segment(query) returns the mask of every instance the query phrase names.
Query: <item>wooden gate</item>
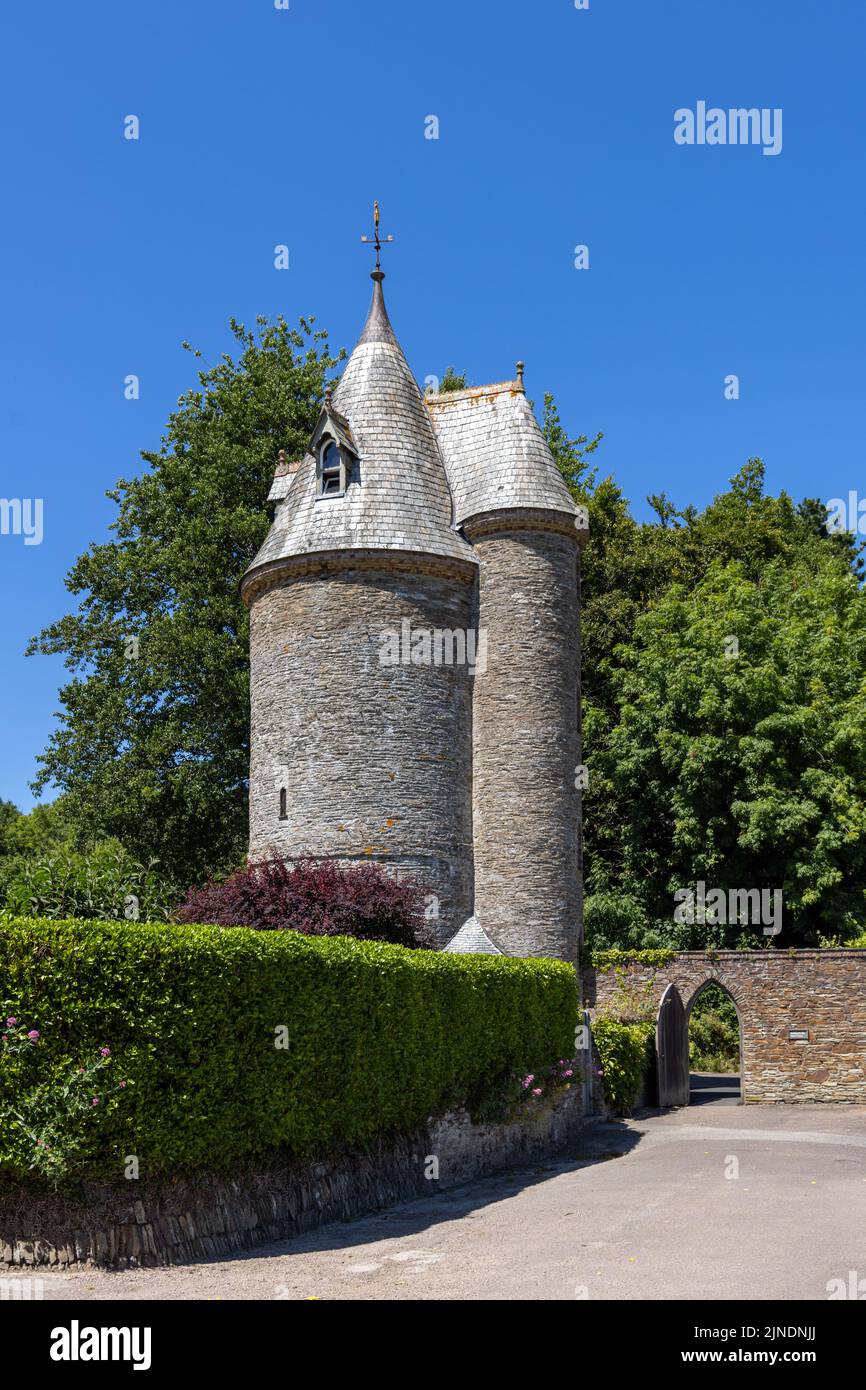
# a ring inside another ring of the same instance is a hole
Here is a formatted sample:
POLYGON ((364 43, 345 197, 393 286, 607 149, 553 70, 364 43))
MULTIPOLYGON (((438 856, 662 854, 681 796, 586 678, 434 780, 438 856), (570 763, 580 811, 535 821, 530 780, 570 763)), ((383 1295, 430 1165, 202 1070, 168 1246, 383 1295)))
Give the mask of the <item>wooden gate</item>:
POLYGON ((660 1106, 685 1106, 689 1105, 690 1089, 688 1034, 684 1007, 681 997, 675 985, 670 983, 662 998, 656 1028, 657 1073, 658 1081, 658 1102, 660 1106))

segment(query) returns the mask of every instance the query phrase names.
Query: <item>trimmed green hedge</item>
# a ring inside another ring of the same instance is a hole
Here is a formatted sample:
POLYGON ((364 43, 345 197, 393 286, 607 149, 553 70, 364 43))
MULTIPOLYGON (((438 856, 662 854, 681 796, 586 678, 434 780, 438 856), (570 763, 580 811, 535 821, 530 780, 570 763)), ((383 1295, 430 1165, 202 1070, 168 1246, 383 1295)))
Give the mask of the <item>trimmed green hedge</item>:
MULTIPOLYGON (((42 1035, 32 1055, 4 1058, 0 1078, 0 1111, 14 1103, 15 1092, 48 1082, 110 1046, 112 1080, 130 1083, 100 1112, 85 1115, 86 1136, 75 1176, 121 1177, 125 1156, 137 1155, 142 1177, 229 1166, 243 1158, 279 1150, 294 1156, 316 1156, 414 1127, 457 1102, 476 1103, 509 1072, 539 1070, 572 1053, 578 1009, 575 971, 562 961, 455 956, 355 940, 204 926, 8 919, 0 921, 0 989, 4 1011, 42 1035), (280 1027, 288 1031, 288 1049, 274 1046, 280 1027)), ((6 1173, 27 1171, 8 1123, 0 1134, 0 1166, 6 1173)))
POLYGON ((605 1016, 597 1016, 592 1025, 592 1036, 600 1061, 605 1099, 612 1110, 619 1114, 627 1113, 637 1099, 643 1078, 651 1065, 654 1046, 654 1025, 648 1021, 627 1023, 605 1016))

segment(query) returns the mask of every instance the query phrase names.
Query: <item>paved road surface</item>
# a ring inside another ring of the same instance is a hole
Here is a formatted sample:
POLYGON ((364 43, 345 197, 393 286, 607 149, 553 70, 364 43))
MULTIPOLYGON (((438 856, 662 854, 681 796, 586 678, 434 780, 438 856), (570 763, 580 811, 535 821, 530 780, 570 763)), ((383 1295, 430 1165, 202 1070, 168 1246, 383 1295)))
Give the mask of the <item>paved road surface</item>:
POLYGON ((866 1109, 843 1106, 728 1106, 706 1105, 618 1122, 592 1122, 571 1158, 406 1203, 356 1222, 330 1225, 298 1239, 210 1263, 156 1270, 44 1274, 46 1299, 419 1299, 442 1300, 712 1298, 822 1300, 830 1279, 866 1278, 866 1109))
POLYGON ((739 1074, 690 1072, 690 1105, 718 1104, 739 1105, 741 1088, 739 1074))

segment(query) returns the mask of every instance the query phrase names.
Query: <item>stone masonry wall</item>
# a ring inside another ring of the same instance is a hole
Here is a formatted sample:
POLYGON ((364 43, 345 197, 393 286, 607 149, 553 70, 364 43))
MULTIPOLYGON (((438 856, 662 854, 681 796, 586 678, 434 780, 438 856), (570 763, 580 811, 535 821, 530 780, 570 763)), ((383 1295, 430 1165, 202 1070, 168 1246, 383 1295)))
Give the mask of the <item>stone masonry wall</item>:
POLYGON ((624 971, 588 969, 584 976, 584 1005, 592 1012, 626 1002, 646 1003, 656 1012, 667 985, 675 983, 687 1012, 700 988, 710 980, 722 985, 735 1001, 741 1022, 742 1097, 745 1102, 842 1102, 866 1104, 866 950, 781 950, 761 951, 718 951, 713 957, 703 952, 680 952, 670 963, 655 967, 632 963, 624 971), (790 1040, 789 1030, 808 1030, 808 1041, 790 1040))
POLYGON ((380 861, 399 873, 422 876, 439 900, 439 944, 445 943, 472 913, 471 734, 471 678, 467 665, 384 665, 380 662, 383 634, 408 619, 412 631, 469 629, 472 576, 424 573, 422 556, 411 568, 381 555, 373 567, 311 568, 307 573, 281 577, 254 598, 251 607, 251 728, 250 847, 253 857, 274 850, 290 858, 308 854, 351 862, 380 861), (286 820, 279 819, 279 788, 286 787, 286 820))
POLYGON ((581 1087, 575 1086, 548 1109, 523 1122, 509 1125, 473 1125, 464 1110, 451 1111, 417 1132, 316 1164, 252 1169, 229 1178, 218 1174, 155 1185, 127 1183, 122 1188, 91 1187, 78 1198, 47 1195, 43 1198, 0 1198, 0 1265, 27 1267, 93 1265, 112 1267, 151 1266, 218 1257, 229 1252, 295 1236, 330 1221, 347 1221, 399 1201, 425 1196, 468 1180, 567 1151, 583 1123, 581 1087), (438 1176, 432 1176, 430 1157, 438 1161, 438 1176))

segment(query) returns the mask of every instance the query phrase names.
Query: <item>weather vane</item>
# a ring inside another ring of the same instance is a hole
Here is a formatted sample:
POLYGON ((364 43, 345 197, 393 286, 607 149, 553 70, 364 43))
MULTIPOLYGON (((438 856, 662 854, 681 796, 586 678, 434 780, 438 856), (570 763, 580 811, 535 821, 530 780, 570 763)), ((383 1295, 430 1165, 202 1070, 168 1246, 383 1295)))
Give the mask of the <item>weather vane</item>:
POLYGON ((379 222, 380 218, 378 201, 374 200, 374 237, 371 238, 365 235, 361 235, 361 241, 373 245, 376 251, 376 271, 380 270, 380 253, 382 245, 394 241, 393 235, 389 235, 384 238, 384 243, 379 235, 379 222))

